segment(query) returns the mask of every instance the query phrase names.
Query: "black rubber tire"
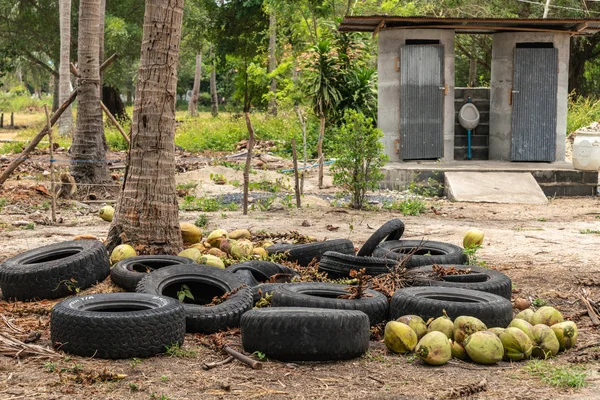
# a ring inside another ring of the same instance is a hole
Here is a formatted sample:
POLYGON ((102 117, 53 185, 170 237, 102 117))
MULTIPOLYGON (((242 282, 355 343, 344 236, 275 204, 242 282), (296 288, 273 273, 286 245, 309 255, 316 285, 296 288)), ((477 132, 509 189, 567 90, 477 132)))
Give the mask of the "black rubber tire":
POLYGON ((408 240, 394 240, 380 243, 373 253, 374 257, 386 258, 392 260, 401 261, 406 257, 407 253, 415 248, 420 247, 420 251, 413 255, 406 265, 406 268, 414 268, 420 266, 435 264, 464 264, 467 260, 466 256, 462 248, 452 244, 434 241, 408 240))
POLYGON ((110 272, 111 280, 120 287, 131 292, 135 292, 137 285, 141 279, 147 275, 147 272, 138 272, 135 268, 145 267, 151 271, 159 269, 167 266, 185 264, 192 264, 194 261, 186 257, 182 257, 165 255, 146 255, 133 257, 120 261, 111 268, 110 272))
POLYGON ((341 253, 355 255, 354 245, 350 240, 344 239, 325 240, 327 241, 304 244, 277 244, 267 247, 266 250, 270 254, 288 253, 287 260, 290 261, 296 262, 301 266, 308 266, 313 259, 319 260, 324 253, 328 251, 335 251, 341 253))
POLYGON ((225 270, 231 273, 235 273, 241 270, 245 270, 250 271, 256 280, 260 282, 264 282, 268 280, 273 275, 281 273, 287 273, 290 271, 282 265, 275 263, 266 261, 256 260, 243 261, 244 262, 231 265, 225 270))
POLYGON ((329 252, 324 253, 319 263, 318 270, 327 273, 329 278, 340 278, 349 277, 350 270, 356 270, 365 269, 367 275, 374 276, 387 273, 392 269, 397 262, 389 259, 373 257, 363 257, 327 251, 329 252))
POLYGON ((244 285, 235 275, 218 268, 194 264, 187 264, 164 267, 149 274, 141 280, 135 291, 160 296, 176 297, 177 286, 185 283, 189 286, 193 293, 197 293, 193 286, 200 285, 205 297, 195 299, 202 304, 184 303, 187 332, 195 332, 208 334, 239 326, 241 315, 253 307, 251 289, 244 286, 220 304, 208 307, 203 305, 211 302, 213 297, 222 295, 244 285))
POLYGON ((512 281, 508 276, 501 272, 488 268, 484 268, 477 266, 448 264, 439 266, 446 268, 454 267, 458 270, 471 269, 472 273, 465 275, 449 275, 441 278, 441 280, 435 279, 427 279, 427 277, 432 271, 432 265, 415 268, 410 270, 410 273, 415 273, 420 275, 414 286, 427 286, 450 287, 476 290, 495 294, 510 300, 512 295, 512 281))
POLYGON ((337 284, 333 283, 309 282, 303 282, 299 283, 292 283, 279 286, 274 290, 271 305, 274 307, 297 307, 337 309, 356 310, 364 312, 369 318, 370 324, 374 325, 388 319, 389 303, 387 297, 381 293, 370 289, 365 290, 368 297, 363 297, 359 299, 348 299, 338 298, 339 296, 349 294, 346 289, 348 285, 337 284))
POLYGON ((378 245, 383 241, 398 240, 404 232, 405 228, 404 222, 399 219, 392 219, 384 224, 372 234, 370 238, 366 241, 358 252, 356 256, 371 256, 378 245))
POLYGON ((260 282, 256 280, 256 279, 251 271, 241 269, 235 272, 234 271, 234 275, 244 284, 251 288, 255 286, 259 285, 260 282))
POLYGON ((117 359, 136 357, 149 357, 166 351, 167 347, 175 344, 180 345, 184 342, 185 328, 185 315, 183 307, 177 300, 168 298, 137 293, 109 293, 73 297, 56 304, 52 309, 50 323, 51 342, 55 347, 68 353, 86 357, 117 359))
POLYGON ((262 297, 266 295, 272 295, 279 287, 283 285, 287 285, 287 283, 263 283, 258 285, 251 288, 252 293, 253 297, 253 303, 256 304, 260 299, 262 297))
POLYGON ((258 351, 265 353, 267 357, 284 361, 318 361, 345 360, 359 357, 367 351, 369 346, 369 323, 368 318, 363 312, 351 310, 314 309, 298 308, 267 308, 251 310, 242 316, 241 327, 242 342, 244 350, 251 353, 258 351))
POLYGON ((443 309, 452 320, 460 316, 472 316, 478 318, 489 327, 505 327, 513 320, 512 306, 511 302, 503 297, 490 293, 466 289, 434 287, 409 287, 396 290, 392 297, 390 307, 390 320, 394 320, 403 315, 418 315, 426 321, 430 318, 436 318, 443 315, 443 309))
POLYGON ((5 300, 14 300, 23 301, 39 299, 51 299, 63 297, 73 294, 76 288, 82 290, 102 281, 109 275, 110 269, 109 257, 106 249, 102 243, 96 240, 79 240, 77 241, 68 241, 45 246, 27 251, 9 259, 0 265, 0 287, 5 300))

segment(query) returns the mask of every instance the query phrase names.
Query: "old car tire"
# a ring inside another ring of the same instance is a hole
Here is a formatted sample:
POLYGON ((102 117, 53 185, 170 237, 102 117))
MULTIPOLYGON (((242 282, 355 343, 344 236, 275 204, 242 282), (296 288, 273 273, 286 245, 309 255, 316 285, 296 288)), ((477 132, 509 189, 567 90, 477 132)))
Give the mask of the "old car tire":
POLYGON ((186 257, 182 257, 165 255, 145 255, 128 258, 119 262, 112 267, 110 271, 111 280, 116 284, 127 291, 134 292, 140 280, 146 276, 150 272, 167 266, 193 263, 193 260, 186 257))
POLYGON ((136 293, 110 293, 73 297, 56 304, 52 309, 50 323, 51 342, 55 347, 68 353, 86 357, 116 359, 136 357, 149 357, 166 351, 168 346, 183 344, 185 332, 185 315, 183 307, 178 301, 165 297, 136 293))
POLYGON ((374 325, 387 319, 388 315, 389 305, 387 297, 382 293, 369 289, 365 290, 365 294, 362 298, 354 299, 339 298, 339 296, 347 295, 350 293, 346 290, 350 286, 340 284, 316 282, 303 282, 301 283, 292 283, 282 285, 274 289, 271 305, 274 307, 293 307, 324 308, 354 310, 358 310, 364 312, 369 318, 370 324, 374 325))
POLYGON ((0 265, 0 287, 5 300, 17 300, 22 301, 38 299, 51 299, 63 297, 72 294, 77 290, 88 288, 97 282, 103 281, 108 275, 110 271, 109 257, 106 249, 102 243, 96 240, 79 240, 58 243, 45 246, 27 251, 9 259, 0 265))
POLYGON ((186 317, 186 326, 187 332, 195 332, 208 334, 239 326, 241 315, 253 307, 251 290, 241 282, 236 276, 218 268, 194 264, 185 264, 166 267, 152 272, 142 279, 136 288, 137 292, 177 298, 177 292, 183 283, 189 286, 192 293, 196 293, 195 304, 183 303, 186 317), (222 295, 233 291, 235 289, 239 289, 221 303, 213 306, 204 306, 212 301, 213 297, 222 295), (196 297, 201 293, 203 297, 196 297))
POLYGON ((319 242, 302 244, 277 244, 270 246, 266 249, 269 254, 276 254, 287 253, 287 260, 296 262, 302 266, 308 266, 312 261, 314 259, 320 260, 321 256, 328 251, 334 251, 346 254, 355 254, 354 245, 350 240, 344 239, 336 239, 319 242))
POLYGON ((372 234, 370 238, 366 241, 358 252, 356 256, 371 256, 376 247, 383 241, 396 240, 400 239, 405 229, 404 223, 399 219, 392 219, 384 224, 372 234))
POLYGON ((318 361, 345 360, 359 357, 366 352, 369 346, 369 319, 363 312, 354 310, 344 310, 286 307, 281 308, 267 308, 251 310, 242 316, 241 327, 242 342, 244 350, 250 353, 257 351, 265 353, 268 357, 284 361, 318 361))
POLYGON ((463 248, 452 244, 434 241, 408 240, 393 240, 380 243, 373 253, 375 257, 385 258, 402 262, 412 250, 420 248, 406 263, 405 268, 412 268, 425 265, 438 264, 464 264, 467 259, 463 252, 463 248))
POLYGON ((365 269, 365 274, 372 276, 389 273, 397 263, 397 261, 383 258, 371 257, 367 256, 363 257, 329 251, 324 253, 319 263, 318 270, 327 273, 329 278, 339 278, 348 277, 351 270, 356 270, 365 269))
POLYGON ((505 298, 491 293, 465 289, 441 287, 409 287, 399 289, 394 292, 390 305, 390 319, 394 320, 403 315, 417 315, 426 320, 430 318, 436 318, 443 315, 444 310, 451 319, 461 316, 472 316, 478 318, 489 327, 506 327, 511 321, 513 316, 511 302, 505 298))

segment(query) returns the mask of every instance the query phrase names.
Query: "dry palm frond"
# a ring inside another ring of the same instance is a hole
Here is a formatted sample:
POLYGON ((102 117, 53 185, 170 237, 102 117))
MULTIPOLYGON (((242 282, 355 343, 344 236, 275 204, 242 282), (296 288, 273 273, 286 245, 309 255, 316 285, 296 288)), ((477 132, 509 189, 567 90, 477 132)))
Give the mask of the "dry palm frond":
POLYGON ((46 358, 61 357, 54 350, 37 345, 27 344, 17 339, 12 337, 5 333, 0 333, 0 354, 4 356, 15 358, 30 356, 37 358, 46 358))

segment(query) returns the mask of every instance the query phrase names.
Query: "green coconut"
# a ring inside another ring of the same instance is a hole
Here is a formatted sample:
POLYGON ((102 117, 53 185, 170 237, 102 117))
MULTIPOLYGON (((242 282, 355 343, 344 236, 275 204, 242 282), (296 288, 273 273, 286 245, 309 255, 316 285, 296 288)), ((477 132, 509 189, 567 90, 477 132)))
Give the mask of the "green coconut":
POLYGON ((534 340, 533 336, 532 331, 533 326, 528 322, 524 320, 520 319, 514 319, 509 325, 508 327, 514 327, 519 329, 526 333, 529 338, 533 341, 534 340))
POLYGON ((454 327, 454 323, 448 316, 442 316, 435 319, 429 323, 428 328, 428 332, 432 332, 436 331, 444 333, 449 339, 453 339, 454 327))
POLYGON ((464 360, 468 358, 466 351, 463 345, 455 341, 451 340, 450 339, 451 351, 452 357, 459 359, 464 360))
POLYGON ((466 316, 458 316, 454 321, 454 340, 462 344, 468 336, 474 333, 479 331, 483 331, 487 329, 486 325, 480 320, 474 317, 466 316))
POLYGON ((507 327, 499 336, 500 339, 504 348, 504 358, 514 361, 522 360, 530 357, 533 346, 532 341, 526 333, 517 327, 507 327))
POLYGON ((530 322, 532 325, 543 324, 550 326, 564 321, 562 314, 558 310, 553 307, 545 306, 540 308, 534 313, 530 322))
POLYGON ((446 364, 451 359, 452 355, 450 342, 447 336, 443 332, 433 331, 426 334, 421 338, 416 347, 415 350, 416 355, 423 361, 428 364, 437 366, 446 364))
POLYGON ((389 321, 386 325, 384 331, 384 343, 391 352, 402 354, 413 350, 417 344, 418 340, 415 331, 409 326, 403 323, 395 321, 389 321))
POLYGON ((253 250, 254 246, 249 240, 245 239, 240 239, 233 244, 230 251, 230 255, 236 259, 240 259, 245 258, 253 254, 253 250))
POLYGON ((516 315, 515 318, 515 319, 519 319, 524 320, 530 323, 531 325, 532 321, 532 318, 534 314, 534 312, 532 309, 528 308, 528 309, 523 310, 516 315))
POLYGON ((114 214, 114 208, 108 205, 101 208, 98 213, 99 217, 105 221, 110 222, 112 222, 114 214))
POLYGON ((415 332, 419 341, 427 332, 427 326, 424 320, 420 317, 416 315, 406 315, 396 319, 397 322, 403 323, 411 327, 415 332))
POLYGON ((112 252, 110 257, 110 261, 111 265, 113 265, 122 260, 133 257, 137 256, 135 249, 131 246, 126 244, 122 244, 115 247, 112 252))
POLYGON ((194 247, 190 247, 178 253, 178 256, 185 257, 186 257, 192 260, 197 263, 202 256, 201 252, 198 248, 194 247))
POLYGON ((225 269, 225 266, 223 262, 220 258, 213 255, 207 254, 206 255, 202 255, 198 261, 199 264, 203 264, 221 269, 225 269))
POLYGON ((553 329, 543 324, 538 324, 532 327, 533 343, 534 346, 532 352, 532 356, 538 358, 545 359, 551 356, 555 356, 560 350, 560 344, 553 329))
POLYGON ((504 352, 504 348, 500 339, 500 338, 493 333, 488 331, 478 331, 465 338, 464 347, 469 357, 475 362, 479 364, 489 365, 494 364, 503 359, 504 352))
POLYGON ((234 240, 245 239, 249 240, 252 238, 251 235, 250 231, 246 229, 238 229, 233 231, 228 234, 229 238, 234 240))
POLYGON ((182 238, 184 243, 189 244, 199 243, 202 238, 202 232, 199 227, 195 226, 194 224, 188 223, 180 223, 180 227, 182 238))
POLYGON ((578 335, 578 331, 577 327, 575 323, 571 321, 565 321, 552 325, 551 328, 555 334, 559 343, 560 351, 563 351, 572 347, 576 344, 578 335))
POLYGON ((222 240, 228 237, 228 234, 226 230, 222 229, 216 229, 210 233, 206 239, 206 241, 211 247, 215 247, 219 249, 221 241, 222 240))
POLYGON ((504 333, 505 328, 495 327, 487 329, 487 330, 497 335, 498 337, 503 331, 504 333))
POLYGON ((483 244, 484 234, 482 230, 475 228, 470 228, 465 234, 463 240, 463 248, 472 248, 477 246, 481 246, 483 244))

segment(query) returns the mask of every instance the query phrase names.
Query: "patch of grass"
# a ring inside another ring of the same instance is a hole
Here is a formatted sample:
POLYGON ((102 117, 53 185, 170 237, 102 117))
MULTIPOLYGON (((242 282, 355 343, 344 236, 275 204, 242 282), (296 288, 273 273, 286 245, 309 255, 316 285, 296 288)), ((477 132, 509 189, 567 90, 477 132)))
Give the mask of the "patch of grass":
POLYGON ((32 222, 28 223, 27 225, 23 226, 23 229, 26 230, 34 230, 35 228, 35 224, 32 222))
POLYGON ((390 203, 390 202, 384 203, 383 208, 388 210, 397 211, 401 212, 404 215, 410 215, 415 216, 426 212, 427 208, 427 204, 422 199, 412 196, 404 200, 390 203))
MULTIPOLYGON (((7 93, 0 93, 0 109, 2 109, 5 114, 5 122, 7 121, 7 117, 6 113, 10 114, 10 112, 29 112, 27 113, 39 112, 43 113, 43 107, 45 103, 51 111, 52 104, 52 97, 48 96, 45 96, 41 99, 31 98, 27 89, 22 86, 19 86, 12 89, 7 93)), ((15 120, 15 124, 19 123, 15 120)))
POLYGON ((161 382, 167 382, 169 379, 169 377, 165 375, 162 375, 160 378, 161 382))
POLYGON ((179 344, 171 344, 173 345, 167 347, 166 349, 166 353, 171 356, 173 357, 184 358, 191 358, 196 357, 196 352, 192 350, 187 349, 183 349, 179 344))
POLYGON ((586 386, 587 370, 582 366, 555 366, 544 360, 532 360, 523 368, 531 374, 539 377, 543 382, 553 386, 578 389, 586 386))
POLYGON ((224 204, 217 199, 201 197, 197 197, 189 195, 184 197, 183 202, 179 206, 180 210, 189 211, 199 211, 210 212, 222 210, 236 211, 238 207, 235 203, 224 204))
POLYGON ((4 198, 0 198, 0 211, 2 211, 3 207, 7 205, 8 203, 8 199, 4 198))
POLYGON ((132 358, 130 362, 130 365, 132 369, 134 369, 145 360, 137 358, 132 358))
POLYGON ((209 221, 209 217, 205 214, 200 214, 196 219, 194 222, 194 225, 198 227, 205 227, 207 226, 209 221))
POLYGON ((283 178, 277 178, 274 182, 266 179, 256 182, 249 182, 248 187, 250 191, 264 191, 273 193, 277 193, 283 190, 290 190, 289 186, 283 181, 283 178))
POLYGON ((467 259, 465 263, 465 265, 475 265, 480 266, 486 268, 488 267, 486 261, 481 259, 477 254, 477 251, 482 247, 478 245, 474 245, 476 246, 467 247, 463 249, 463 253, 466 255, 467 259))
POLYGON ((43 366, 47 371, 48 372, 55 372, 57 368, 57 362, 48 362, 43 365, 43 366))
POLYGON ((569 134, 580 128, 587 126, 591 123, 600 119, 600 100, 589 97, 575 97, 572 93, 569 97, 568 111, 567 116, 567 133, 569 134))
POLYGON ((129 386, 130 392, 138 392, 140 388, 138 383, 129 383, 129 386))
POLYGON ((595 234, 600 235, 600 230, 585 229, 578 232, 581 234, 595 234))
POLYGON ((176 185, 176 189, 181 190, 188 190, 195 189, 198 185, 198 183, 192 182, 188 182, 186 183, 178 184, 176 185))
POLYGON ((15 142, 11 142, 3 143, 1 147, 0 148, 0 154, 14 154, 21 153, 25 147, 26 143, 25 142, 17 141, 13 141, 15 142))
POLYGON ((541 298, 536 298, 532 301, 532 305, 533 305, 536 307, 542 307, 547 305, 548 304, 547 301, 541 298))

